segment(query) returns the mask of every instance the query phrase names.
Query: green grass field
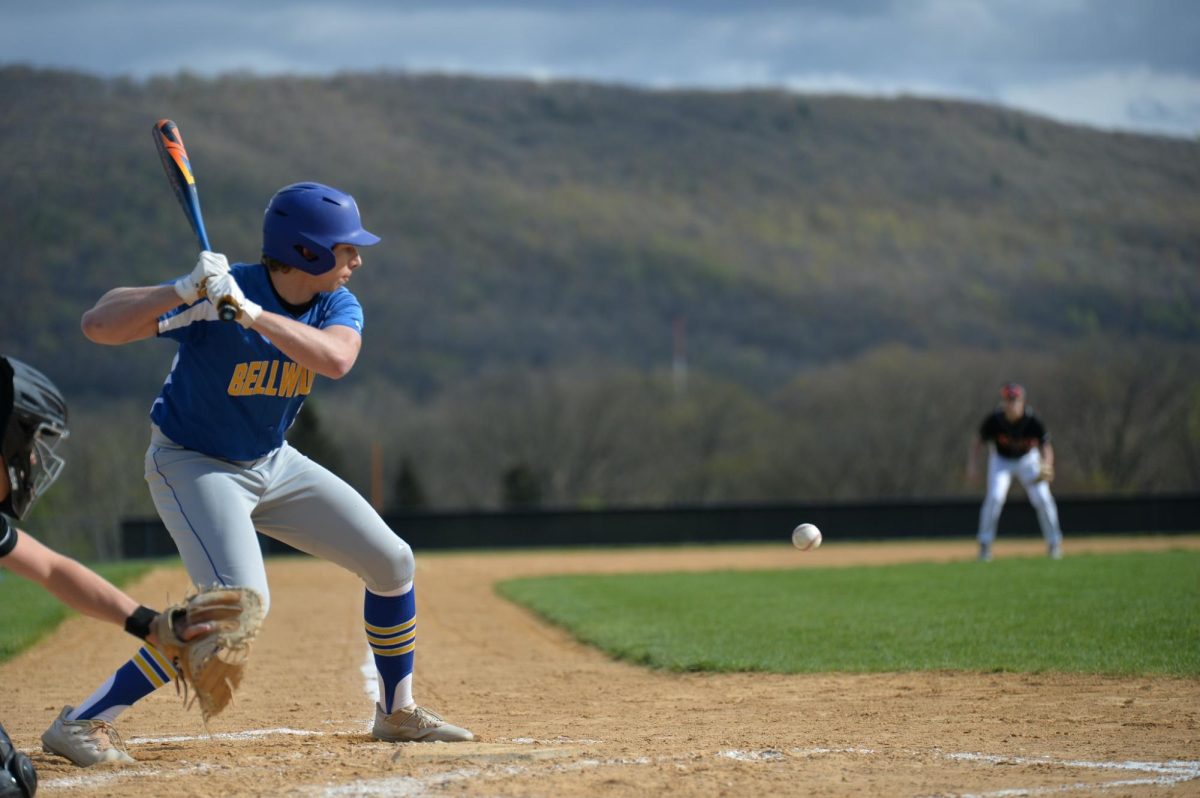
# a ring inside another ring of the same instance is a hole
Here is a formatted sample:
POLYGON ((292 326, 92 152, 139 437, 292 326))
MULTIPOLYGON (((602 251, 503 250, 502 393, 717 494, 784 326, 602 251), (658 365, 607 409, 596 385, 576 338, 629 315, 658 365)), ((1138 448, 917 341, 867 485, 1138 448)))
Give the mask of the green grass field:
MULTIPOLYGON (((55 627, 72 612, 40 586, 11 574, 0 567, 0 662, 10 658, 35 642, 55 627)), ((122 585, 140 576, 154 566, 153 562, 113 563, 92 567, 115 584, 122 585)))
POLYGON ((974 562, 796 570, 552 577, 515 580, 498 585, 499 592, 613 656, 636 663, 678 671, 867 672, 940 669, 1031 672, 1047 671, 1200 676, 1200 551, 1068 557, 1060 561, 1037 558, 974 562))

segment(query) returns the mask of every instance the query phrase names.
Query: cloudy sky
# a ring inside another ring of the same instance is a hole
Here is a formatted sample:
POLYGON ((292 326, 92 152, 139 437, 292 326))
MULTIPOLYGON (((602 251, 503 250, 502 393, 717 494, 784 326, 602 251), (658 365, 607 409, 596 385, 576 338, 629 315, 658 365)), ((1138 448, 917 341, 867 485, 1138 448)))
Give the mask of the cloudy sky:
POLYGON ((0 62, 75 69, 106 76, 173 75, 183 70, 206 76, 235 71, 267 75, 393 70, 599 81, 649 87, 784 87, 799 91, 890 96, 905 94, 972 99, 1002 104, 1094 127, 1193 137, 1200 135, 1200 0, 740 0, 615 0, 601 3, 564 0, 341 0, 286 2, 279 0, 49 0, 0 0, 0 62))

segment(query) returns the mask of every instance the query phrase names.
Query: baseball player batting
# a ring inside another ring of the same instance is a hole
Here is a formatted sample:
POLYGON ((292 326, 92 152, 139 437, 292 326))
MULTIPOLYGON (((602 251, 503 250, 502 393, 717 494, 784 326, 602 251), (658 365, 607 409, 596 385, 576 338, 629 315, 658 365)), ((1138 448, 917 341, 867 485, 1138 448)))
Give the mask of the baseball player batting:
MULTIPOLYGON (((204 251, 191 273, 163 285, 114 289, 103 296, 81 321, 86 336, 97 343, 118 345, 156 336, 179 344, 172 367, 150 411, 151 433, 144 471, 157 511, 172 536, 194 585, 254 588, 269 608, 269 589, 255 530, 356 573, 365 583, 364 623, 381 687, 371 734, 384 741, 468 741, 474 736, 415 703, 411 694, 416 626, 413 553, 355 489, 287 444, 284 437, 319 375, 337 379, 351 371, 361 348, 362 307, 345 285, 363 262, 359 251, 381 240, 363 228, 358 207, 351 195, 319 183, 298 183, 281 188, 270 200, 263 219, 262 262, 229 265, 224 255, 204 251), (219 319, 218 305, 232 305, 238 313, 231 322, 219 319)), ((125 709, 170 680, 167 671, 135 658, 116 672, 88 698, 66 714, 68 719, 99 718, 111 723, 125 709)))
POLYGON ((1062 538, 1056 506, 1048 485, 1053 479, 1054 452, 1044 425, 1026 406, 1024 387, 1016 383, 1006 383, 1001 390, 1002 406, 986 417, 971 448, 968 459, 968 479, 975 482, 979 454, 986 445, 989 450, 986 495, 981 509, 978 532, 979 560, 990 561, 999 520, 1014 474, 1020 481, 1036 513, 1050 558, 1060 559, 1062 538))

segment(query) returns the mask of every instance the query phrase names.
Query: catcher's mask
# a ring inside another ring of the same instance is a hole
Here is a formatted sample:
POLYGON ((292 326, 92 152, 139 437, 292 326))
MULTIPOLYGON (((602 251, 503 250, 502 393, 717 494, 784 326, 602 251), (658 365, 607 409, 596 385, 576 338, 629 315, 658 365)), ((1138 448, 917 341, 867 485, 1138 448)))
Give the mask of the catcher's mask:
POLYGON ((3 425, 0 449, 9 478, 11 491, 0 505, 0 510, 19 519, 25 516, 36 500, 60 475, 66 461, 55 450, 69 434, 65 401, 60 391, 44 374, 14 358, 0 356, 0 421, 3 425))

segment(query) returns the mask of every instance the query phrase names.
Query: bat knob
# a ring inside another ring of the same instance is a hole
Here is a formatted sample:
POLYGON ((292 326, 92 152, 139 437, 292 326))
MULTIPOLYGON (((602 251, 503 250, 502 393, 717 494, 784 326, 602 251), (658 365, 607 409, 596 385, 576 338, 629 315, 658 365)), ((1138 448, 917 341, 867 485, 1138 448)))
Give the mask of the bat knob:
POLYGON ((237 315, 237 308, 229 303, 222 303, 219 308, 218 311, 219 318, 224 321, 232 321, 236 319, 237 315))

